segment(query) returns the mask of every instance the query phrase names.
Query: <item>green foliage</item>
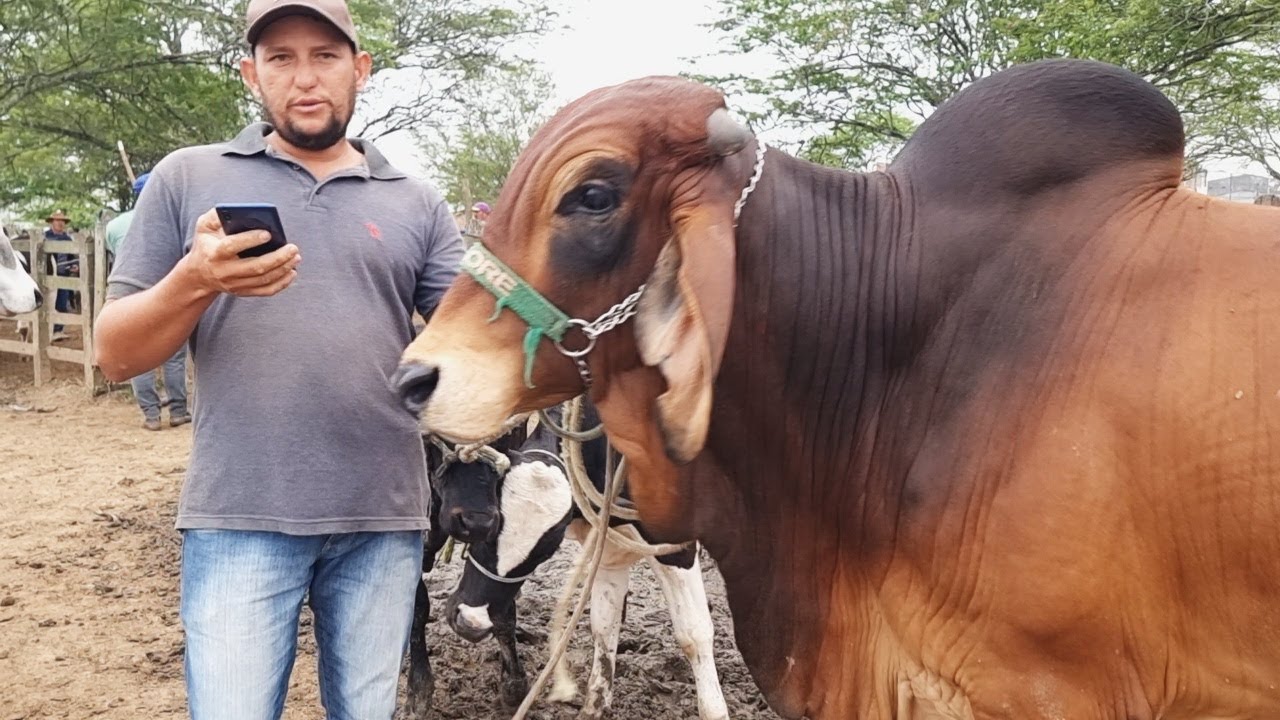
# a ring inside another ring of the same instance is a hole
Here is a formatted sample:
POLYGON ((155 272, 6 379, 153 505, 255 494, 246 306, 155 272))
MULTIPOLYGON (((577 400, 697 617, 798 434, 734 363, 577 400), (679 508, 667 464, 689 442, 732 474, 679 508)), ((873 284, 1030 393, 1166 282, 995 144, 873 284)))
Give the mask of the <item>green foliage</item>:
POLYGON ((360 116, 367 118, 362 127, 353 126, 352 132, 371 140, 398 131, 412 131, 420 134, 443 131, 471 104, 471 88, 496 71, 520 71, 528 62, 507 52, 513 40, 542 34, 551 29, 555 16, 547 6, 532 0, 508 1, 488 0, 349 0, 361 32, 361 45, 373 55, 376 69, 360 116))
MULTIPOLYGON (((802 141, 798 150, 818 160, 848 167, 860 167, 873 157, 901 146, 917 123, 963 86, 1015 63, 1065 56, 1108 61, 1143 75, 1167 93, 1185 114, 1193 161, 1246 152, 1236 135, 1243 133, 1262 139, 1268 121, 1273 132, 1276 101, 1267 94, 1280 86, 1280 0, 887 0, 725 0, 723 18, 715 25, 729 39, 733 52, 767 54, 782 66, 778 72, 763 78, 734 75, 703 79, 754 99, 760 108, 751 118, 758 123, 773 123, 818 137, 802 141)), ((1274 157, 1280 149, 1273 143, 1268 152, 1274 157)))
MULTIPOLYGON (((247 52, 242 40, 244 0, 6 0, 0 3, 0 47, 6 48, 0 67, 0 208, 18 212, 27 220, 42 218, 53 208, 64 208, 81 224, 88 224, 102 206, 123 211, 134 200, 116 145, 123 140, 136 173, 146 171, 168 153, 180 147, 226 140, 261 113, 242 86, 237 61, 247 52)), ((373 138, 392 132, 435 125, 465 106, 465 83, 492 68, 517 62, 505 55, 505 45, 515 37, 546 31, 552 18, 541 5, 479 0, 350 0, 363 45, 375 58, 375 73, 349 132, 373 138)))
POLYGON ((40 218, 56 207, 66 209, 80 224, 88 224, 103 205, 123 210, 133 199, 115 143, 124 141, 136 171, 143 172, 176 146, 218 139, 245 120, 248 107, 227 59, 235 33, 224 16, 198 4, 176 4, 139 0, 12 0, 0 4, 0 43, 7 47, 6 61, 0 65, 0 207, 16 207, 28 220, 40 218))
POLYGON ((473 86, 469 102, 456 127, 421 136, 421 144, 440 181, 447 200, 456 208, 467 208, 473 201, 484 200, 492 204, 496 199, 508 172, 531 135, 547 119, 546 105, 551 95, 551 83, 545 74, 528 66, 489 71, 473 86))

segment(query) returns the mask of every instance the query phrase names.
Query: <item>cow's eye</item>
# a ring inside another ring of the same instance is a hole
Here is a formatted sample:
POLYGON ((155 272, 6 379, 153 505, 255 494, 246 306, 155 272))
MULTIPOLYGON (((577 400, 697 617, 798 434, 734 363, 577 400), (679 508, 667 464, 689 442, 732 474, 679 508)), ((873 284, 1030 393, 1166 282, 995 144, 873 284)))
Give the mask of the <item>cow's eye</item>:
POLYGON ((567 195, 561 203, 560 212, 566 214, 580 212, 595 215, 607 214, 617 208, 619 200, 618 192, 610 186, 600 183, 588 183, 576 188, 567 195))

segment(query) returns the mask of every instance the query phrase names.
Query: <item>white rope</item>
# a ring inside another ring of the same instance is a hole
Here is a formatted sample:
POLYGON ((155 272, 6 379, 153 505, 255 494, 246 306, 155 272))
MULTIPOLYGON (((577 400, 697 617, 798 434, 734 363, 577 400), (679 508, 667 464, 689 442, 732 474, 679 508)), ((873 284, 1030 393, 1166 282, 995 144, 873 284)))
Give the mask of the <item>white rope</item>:
POLYGON ((599 424, 590 430, 580 432, 567 430, 554 422, 546 413, 544 410, 539 410, 536 414, 542 423, 546 424, 549 430, 562 439, 572 440, 580 442, 587 442, 603 436, 604 432, 603 423, 599 424))
MULTIPOLYGON (((660 556, 682 551, 687 544, 650 544, 641 537, 634 525, 619 527, 610 527, 606 518, 630 516, 633 520, 639 520, 639 514, 634 510, 617 507, 616 502, 608 501, 596 490, 587 473, 582 458, 580 444, 564 442, 571 491, 581 513, 595 531, 605 530, 609 542, 613 543, 617 549, 641 556, 660 556), (596 503, 589 499, 592 495, 599 499, 596 503)), ((615 473, 621 482, 626 482, 622 473, 626 461, 624 457, 615 473)))
MULTIPOLYGON (((595 543, 582 594, 569 621, 565 625, 566 631, 558 631, 558 616, 562 614, 560 604, 556 608, 557 618, 553 618, 553 647, 547 663, 511 720, 524 720, 553 671, 564 672, 561 663, 572 635, 566 629, 575 627, 581 618, 604 553, 606 534, 595 532, 594 526, 585 541, 595 543)), ((622 474, 625 469, 625 460, 619 466, 616 474, 607 475, 605 479, 605 496, 609 501, 604 507, 601 514, 606 526, 609 518, 610 507, 620 491, 622 474)), ((587 556, 585 550, 588 545, 584 545, 584 550, 575 566, 574 576, 566 588, 573 588, 578 583, 585 565, 581 560, 587 556)), ((571 405, 569 427, 576 427, 578 419, 577 413, 578 403, 571 405)), ((575 442, 577 457, 581 459, 581 445, 575 442)), ((564 597, 571 597, 572 590, 568 590, 564 597)))
MULTIPOLYGON (((661 556, 684 550, 688 544, 650 544, 641 537, 636 526, 609 527, 609 522, 617 508, 616 501, 625 482, 626 458, 622 458, 614 472, 606 473, 604 493, 598 493, 591 482, 583 463, 581 442, 566 438, 562 442, 563 454, 561 465, 565 470, 574 499, 590 529, 582 544, 583 549, 575 562, 571 576, 565 585, 553 613, 550 638, 552 649, 546 664, 512 720, 523 720, 552 673, 557 676, 556 689, 577 688, 564 662, 564 653, 589 599, 594 580, 602 560, 605 545, 611 543, 619 550, 641 556, 661 556), (584 574, 585 582, 571 617, 566 620, 565 615, 584 574), (584 486, 601 498, 598 508, 586 499, 584 486)), ((566 405, 565 426, 571 430, 580 424, 582 399, 581 395, 566 405)))
POLYGON ((474 553, 469 553, 467 558, 471 565, 483 575, 492 580, 500 583, 509 584, 518 584, 532 577, 533 573, 529 573, 525 575, 517 577, 506 577, 490 571, 482 566, 475 558, 474 553))

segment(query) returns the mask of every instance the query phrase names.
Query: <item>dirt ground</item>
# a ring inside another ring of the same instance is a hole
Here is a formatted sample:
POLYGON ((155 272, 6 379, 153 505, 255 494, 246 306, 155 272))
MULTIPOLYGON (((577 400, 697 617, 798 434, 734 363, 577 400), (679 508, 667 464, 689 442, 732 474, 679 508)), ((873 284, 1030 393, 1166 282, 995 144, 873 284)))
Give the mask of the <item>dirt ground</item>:
MULTIPOLYGON (((0 353, 0 509, 0 720, 99 718, 125 720, 186 717, 182 677, 183 640, 178 617, 178 536, 172 524, 191 439, 191 425, 151 433, 140 428, 141 415, 124 390, 89 399, 79 380, 79 367, 57 363, 55 382, 37 390, 31 386, 30 365, 15 356, 0 353)), ((621 636, 613 717, 657 720, 697 718, 694 687, 690 669, 674 640, 663 598, 647 567, 633 569, 631 599, 621 636)), ((494 706, 498 668, 493 640, 472 646, 451 633, 443 622, 432 622, 429 642, 436 674, 435 717, 457 719, 510 717, 494 706)), ((715 656, 732 718, 773 719, 735 649, 719 576, 708 561, 706 575, 717 631, 715 656)), ((531 681, 546 659, 545 629, 567 567, 579 547, 570 541, 527 587, 519 604, 523 627, 542 639, 521 649, 531 681)), ((315 678, 314 643, 304 614, 299 657, 293 673, 284 717, 296 720, 322 719, 315 678)), ((430 581, 434 607, 440 608, 462 569, 457 553, 452 563, 433 572, 430 581)), ((590 649, 585 615, 569 656, 583 689, 590 649)), ((539 705, 532 718, 574 718, 575 707, 539 705)))

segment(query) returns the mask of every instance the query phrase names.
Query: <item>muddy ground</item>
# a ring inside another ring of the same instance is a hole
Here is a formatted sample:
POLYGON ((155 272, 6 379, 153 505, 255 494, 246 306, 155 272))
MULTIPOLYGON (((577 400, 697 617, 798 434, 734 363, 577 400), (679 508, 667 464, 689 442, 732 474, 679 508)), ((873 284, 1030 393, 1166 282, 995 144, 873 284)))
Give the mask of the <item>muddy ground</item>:
MULTIPOLYGON (((125 390, 88 399, 77 366, 57 364, 55 382, 38 390, 32 387, 30 365, 13 355, 0 354, 0 651, 0 720, 93 718, 127 720, 186 717, 182 677, 183 640, 177 612, 179 537, 171 526, 191 440, 191 426, 152 432, 140 428, 141 415, 125 390)), ((694 688, 690 669, 674 640, 662 596, 648 569, 641 564, 632 571, 632 596, 621 638, 613 718, 657 720, 697 718, 694 688)), ((497 661, 493 640, 474 646, 454 636, 442 622, 432 622, 429 638, 437 677, 435 717, 455 719, 503 718, 511 715, 495 708, 497 661)), ((708 561, 705 573, 717 628, 716 656, 731 716, 742 719, 772 718, 735 649, 719 576, 708 561)), ((531 680, 546 658, 545 628, 567 568, 579 547, 570 541, 527 587, 519 604, 524 627, 542 639, 521 647, 531 680)), ((315 676, 315 648, 305 614, 284 718, 298 720, 322 718, 315 676)), ((434 605, 441 608, 462 567, 457 554, 452 563, 433 572, 430 581, 434 605)), ((588 618, 584 616, 569 657, 582 689, 589 660, 588 618)), ((574 718, 575 707, 539 705, 533 718, 574 718)))

